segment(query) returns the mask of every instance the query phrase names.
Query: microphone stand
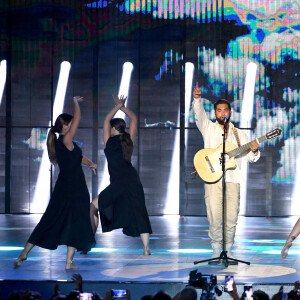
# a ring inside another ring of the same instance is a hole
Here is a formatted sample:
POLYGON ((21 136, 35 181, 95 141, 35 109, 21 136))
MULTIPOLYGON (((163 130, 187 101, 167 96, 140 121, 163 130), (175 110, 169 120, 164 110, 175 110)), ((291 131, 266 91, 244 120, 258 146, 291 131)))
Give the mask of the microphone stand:
POLYGON ((227 130, 226 125, 229 119, 225 118, 224 121, 224 133, 222 134, 223 138, 223 147, 221 156, 220 160, 222 164, 222 174, 223 172, 222 180, 222 236, 223 240, 222 245, 223 250, 221 252, 219 257, 207 259, 205 260, 195 261, 194 264, 205 262, 213 261, 217 260, 220 264, 223 263, 227 268, 228 266, 228 260, 244 263, 250 266, 250 262, 248 262, 229 257, 227 256, 226 243, 226 233, 225 235, 226 227, 226 194, 225 167, 225 159, 226 151, 225 147, 226 143, 226 138, 227 130))

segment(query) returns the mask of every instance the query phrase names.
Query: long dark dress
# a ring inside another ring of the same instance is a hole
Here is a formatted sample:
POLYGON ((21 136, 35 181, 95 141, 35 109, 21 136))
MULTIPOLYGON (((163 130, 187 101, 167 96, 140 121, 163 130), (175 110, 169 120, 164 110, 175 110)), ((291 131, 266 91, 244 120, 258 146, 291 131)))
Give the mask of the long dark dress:
POLYGON ((151 225, 145 204, 145 200, 143 188, 138 175, 132 164, 124 159, 121 145, 120 136, 116 135, 108 139, 105 150, 104 151, 107 159, 110 178, 110 185, 100 193, 98 201, 101 223, 103 232, 108 232, 118 228, 123 228, 123 233, 129 236, 137 237, 142 233, 152 233, 151 225))
POLYGON ((35 228, 28 240, 28 242, 46 249, 54 250, 60 245, 65 245, 73 247, 80 251, 89 251, 95 244, 95 240, 91 225, 90 216, 90 198, 81 164, 82 158, 82 152, 75 142, 73 151, 67 149, 63 143, 63 137, 61 134, 56 143, 56 156, 60 172, 54 188, 53 193, 46 210, 40 221, 35 228))

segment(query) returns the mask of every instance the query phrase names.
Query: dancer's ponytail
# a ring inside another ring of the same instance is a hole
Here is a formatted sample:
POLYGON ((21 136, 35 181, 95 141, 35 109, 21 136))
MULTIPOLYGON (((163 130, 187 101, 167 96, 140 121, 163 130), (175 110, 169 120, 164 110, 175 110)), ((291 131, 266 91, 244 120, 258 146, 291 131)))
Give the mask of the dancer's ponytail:
POLYGON ((59 115, 56 120, 54 126, 51 126, 51 128, 48 134, 47 141, 47 147, 49 159, 52 164, 56 165, 57 163, 55 147, 57 139, 57 137, 55 133, 59 133, 60 134, 63 128, 63 125, 67 125, 72 121, 73 117, 72 115, 66 113, 62 113, 64 114, 59 115))
POLYGON ((120 138, 123 154, 124 159, 129 162, 131 162, 131 158, 133 151, 133 143, 129 134, 125 131, 126 125, 125 121, 123 119, 119 118, 113 118, 110 122, 111 127, 114 127, 120 134, 120 138))
POLYGON ((123 156, 126 161, 131 162, 131 158, 133 151, 133 143, 129 134, 125 131, 120 136, 121 143, 123 152, 123 156))
POLYGON ((51 128, 48 134, 47 141, 47 147, 49 159, 51 163, 55 165, 57 164, 56 157, 55 145, 57 140, 54 127, 51 127, 51 128))

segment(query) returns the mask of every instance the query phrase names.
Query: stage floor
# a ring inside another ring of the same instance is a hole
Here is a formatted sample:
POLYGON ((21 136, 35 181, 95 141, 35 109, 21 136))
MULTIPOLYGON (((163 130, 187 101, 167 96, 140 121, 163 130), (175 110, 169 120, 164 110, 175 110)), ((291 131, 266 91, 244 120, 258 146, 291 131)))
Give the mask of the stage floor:
POLYGON ((80 273, 85 281, 118 282, 146 282, 187 283, 190 271, 197 269, 203 274, 216 274, 219 283, 223 283, 225 274, 233 274, 238 285, 249 282, 255 284, 291 284, 300 279, 300 239, 296 240, 286 260, 281 258, 280 252, 285 240, 298 217, 280 218, 250 217, 239 217, 236 238, 236 242, 233 253, 238 259, 250 262, 250 265, 241 263, 237 266, 211 265, 204 263, 193 265, 195 261, 209 258, 212 253, 208 237, 208 223, 206 217, 155 216, 151 217, 153 232, 150 239, 151 256, 143 256, 141 239, 124 236, 120 230, 102 234, 99 228, 96 237, 97 245, 88 255, 76 254, 73 262, 79 266, 79 270, 65 271, 66 246, 61 246, 55 251, 46 250, 36 247, 32 250, 28 258, 19 269, 13 269, 13 263, 19 254, 34 227, 42 215, 0 215, 0 237, 1 241, 0 254, 0 280, 52 281, 70 281, 73 273, 80 273), (15 250, 8 247, 20 247, 15 250))

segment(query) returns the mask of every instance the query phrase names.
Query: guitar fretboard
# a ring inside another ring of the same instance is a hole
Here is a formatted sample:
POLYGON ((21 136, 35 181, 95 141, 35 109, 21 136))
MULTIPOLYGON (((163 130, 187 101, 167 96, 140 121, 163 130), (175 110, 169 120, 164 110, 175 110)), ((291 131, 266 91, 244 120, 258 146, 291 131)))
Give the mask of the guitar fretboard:
MULTIPOLYGON (((234 157, 250 149, 250 147, 253 141, 252 141, 248 143, 247 143, 242 146, 232 150, 227 153, 227 154, 230 158, 233 157, 234 157)), ((263 142, 268 139, 267 138, 266 136, 261 136, 263 137, 258 138, 259 143, 263 142)))

